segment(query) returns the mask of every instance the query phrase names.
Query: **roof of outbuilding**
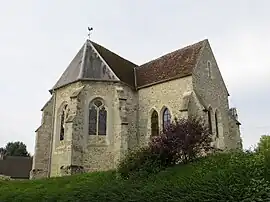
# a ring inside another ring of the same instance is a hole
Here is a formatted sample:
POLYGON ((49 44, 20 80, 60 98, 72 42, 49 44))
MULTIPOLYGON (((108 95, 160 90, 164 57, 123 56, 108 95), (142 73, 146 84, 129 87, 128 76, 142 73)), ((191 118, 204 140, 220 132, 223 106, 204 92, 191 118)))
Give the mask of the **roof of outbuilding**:
POLYGON ((10 176, 11 178, 28 179, 29 179, 30 172, 32 167, 32 157, 11 156, 5 156, 3 160, 0 160, 0 175, 10 176))

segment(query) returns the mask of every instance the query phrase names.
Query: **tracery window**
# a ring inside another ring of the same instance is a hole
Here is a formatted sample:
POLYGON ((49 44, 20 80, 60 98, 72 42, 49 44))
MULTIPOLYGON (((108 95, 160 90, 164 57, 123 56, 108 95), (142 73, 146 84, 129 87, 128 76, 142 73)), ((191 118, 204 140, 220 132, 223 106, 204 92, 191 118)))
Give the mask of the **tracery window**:
POLYGON ((163 130, 167 128, 171 123, 171 115, 168 109, 169 108, 165 108, 164 112, 163 113, 163 130))
POLYGON ((159 133, 159 127, 158 114, 156 110, 154 110, 151 116, 151 136, 157 136, 159 133))
POLYGON ((89 125, 88 134, 91 135, 106 135, 107 123, 107 111, 104 105, 104 102, 100 99, 95 99, 94 101, 90 103, 89 108, 89 125))

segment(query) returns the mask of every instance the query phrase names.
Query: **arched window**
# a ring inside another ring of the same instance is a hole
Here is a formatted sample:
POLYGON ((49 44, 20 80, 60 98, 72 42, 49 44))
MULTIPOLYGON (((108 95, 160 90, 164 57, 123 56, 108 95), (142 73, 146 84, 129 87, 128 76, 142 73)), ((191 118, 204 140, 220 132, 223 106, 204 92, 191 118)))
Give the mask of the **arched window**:
POLYGON ((171 121, 171 115, 168 109, 169 108, 165 108, 164 112, 163 113, 163 131, 165 129, 170 125, 171 121))
POLYGON ((209 132, 212 133, 212 116, 211 118, 212 114, 212 109, 213 108, 209 107, 208 112, 208 122, 209 128, 209 132))
POLYGON ((94 101, 90 103, 89 108, 89 127, 88 131, 89 135, 106 135, 107 123, 107 111, 102 100, 98 99, 95 99, 94 101))
POLYGON ((60 117, 60 141, 64 140, 65 130, 65 123, 67 116, 66 118, 67 114, 67 105, 64 105, 64 106, 61 112, 60 117))
POLYGON ((156 110, 154 110, 151 116, 151 136, 157 136, 159 133, 159 127, 158 114, 156 110))
POLYGON ((218 139, 219 135, 219 131, 218 124, 219 126, 218 122, 218 118, 217 111, 215 113, 215 118, 216 132, 216 136, 218 139))

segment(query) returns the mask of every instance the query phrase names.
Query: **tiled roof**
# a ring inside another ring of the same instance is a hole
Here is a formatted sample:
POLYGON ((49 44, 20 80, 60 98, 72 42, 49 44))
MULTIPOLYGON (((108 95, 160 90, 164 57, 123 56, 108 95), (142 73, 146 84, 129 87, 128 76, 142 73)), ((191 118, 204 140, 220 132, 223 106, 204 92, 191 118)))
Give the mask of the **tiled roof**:
POLYGON ((24 179, 29 179, 30 172, 32 167, 32 157, 28 157, 12 156, 7 156, 2 160, 0 160, 0 175, 10 176, 11 178, 24 179))
POLYGON ((131 86, 140 88, 146 86, 175 78, 183 77, 191 74, 193 69, 196 65, 199 54, 204 44, 205 40, 175 51, 158 58, 140 66, 137 65, 125 59, 93 41, 87 40, 60 78, 52 89, 56 89, 76 81, 86 79, 115 80, 119 80, 131 86), (95 57, 93 53, 103 59, 103 64, 99 62, 95 61, 95 57))
POLYGON ((86 79, 91 79, 112 80, 116 80, 116 79, 109 70, 100 63, 96 63, 96 61, 93 61, 93 55, 92 55, 95 50, 92 50, 92 45, 97 52, 107 64, 111 69, 116 76, 122 81, 133 87, 135 87, 134 67, 138 66, 137 65, 123 58, 100 45, 94 42, 87 40, 76 55, 60 78, 57 82, 52 89, 56 89, 76 81, 86 79))
POLYGON ((175 51, 167 54, 163 56, 151 61, 136 68, 137 86, 140 87, 151 84, 168 80, 173 78, 182 77, 189 75, 191 75, 192 71, 196 64, 199 56, 200 50, 202 49, 205 40, 199 42, 194 44, 175 51))
POLYGON ((114 53, 100 45, 94 42, 92 42, 92 43, 98 52, 101 56, 106 62, 118 77, 119 79, 125 83, 129 84, 129 85, 134 87, 135 85, 134 67, 138 66, 137 65, 129 61, 114 53))

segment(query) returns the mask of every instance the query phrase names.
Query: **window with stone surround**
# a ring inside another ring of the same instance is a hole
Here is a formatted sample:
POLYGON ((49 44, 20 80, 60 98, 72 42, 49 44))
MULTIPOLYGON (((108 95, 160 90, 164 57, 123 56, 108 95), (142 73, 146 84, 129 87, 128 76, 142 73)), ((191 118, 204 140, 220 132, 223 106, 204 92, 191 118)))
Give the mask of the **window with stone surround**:
POLYGON ((67 105, 64 105, 63 109, 61 110, 60 119, 60 141, 64 140, 65 130, 65 123, 67 116, 67 105))
POLYGON ((217 112, 218 114, 217 110, 215 113, 215 117, 216 131, 216 137, 219 138, 219 125, 218 120, 218 116, 217 112))
POLYGON ((212 109, 210 106, 208 109, 208 119, 209 131, 212 135, 212 109))
POLYGON ((163 120, 162 118, 163 122, 163 130, 167 128, 171 123, 171 116, 170 112, 168 108, 165 108, 163 112, 163 120))
POLYGON ((89 106, 89 123, 88 134, 91 135, 106 135, 107 123, 107 111, 105 106, 103 100, 100 99, 96 99, 92 101, 89 106))
POLYGON ((156 110, 155 109, 152 113, 151 118, 151 136, 157 136, 159 133, 159 127, 158 114, 156 110))

